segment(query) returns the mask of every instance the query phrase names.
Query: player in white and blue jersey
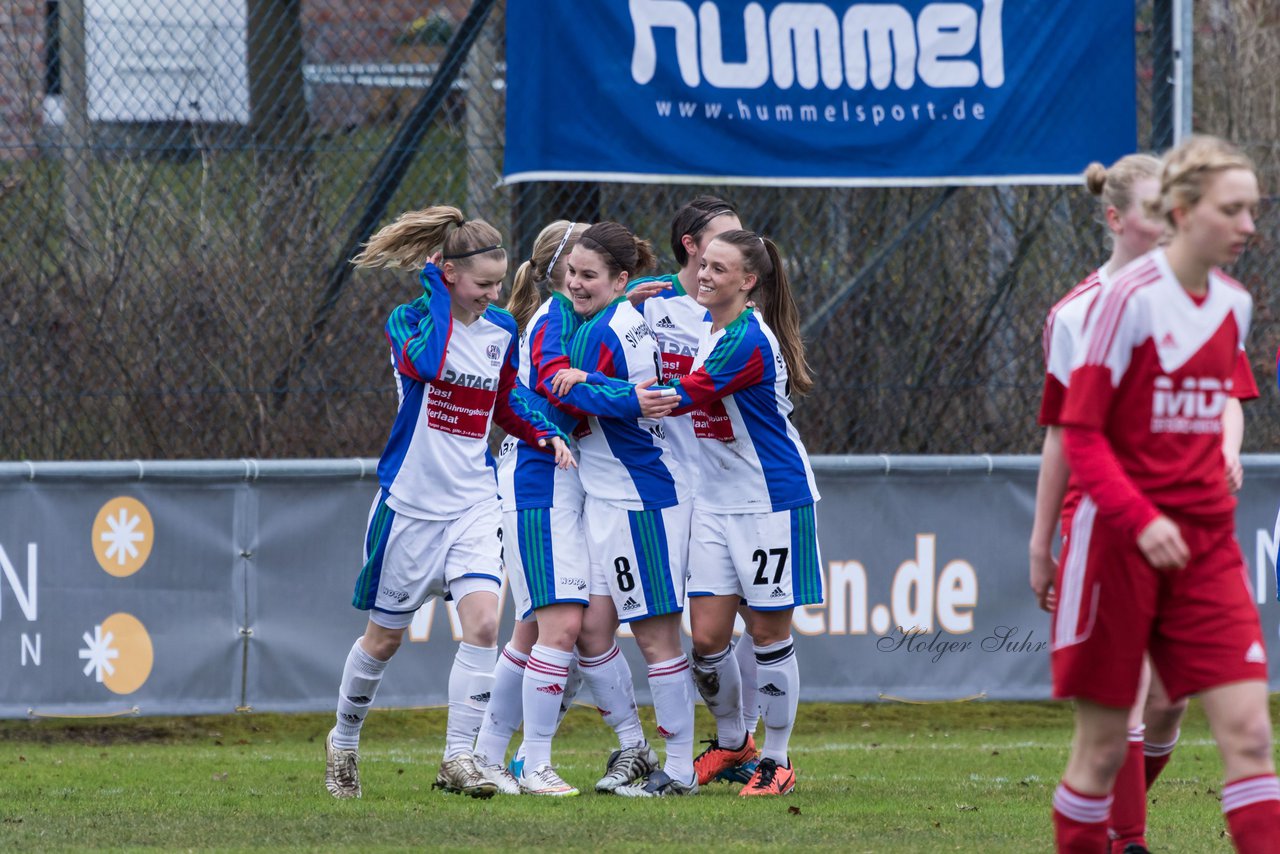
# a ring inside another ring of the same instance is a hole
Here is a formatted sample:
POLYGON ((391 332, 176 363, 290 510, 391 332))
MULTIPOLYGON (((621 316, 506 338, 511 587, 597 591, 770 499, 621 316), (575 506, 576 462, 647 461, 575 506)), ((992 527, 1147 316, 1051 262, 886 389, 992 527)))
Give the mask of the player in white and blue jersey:
POLYGON ((501 572, 500 512, 495 474, 487 443, 491 420, 532 444, 552 446, 561 466, 574 463, 564 433, 536 409, 540 400, 517 383, 516 323, 510 314, 490 304, 499 295, 508 260, 497 230, 482 221, 467 221, 455 207, 435 207, 405 214, 376 234, 352 262, 363 267, 400 266, 421 267, 422 297, 393 310, 385 326, 399 397, 398 411, 378 467, 380 490, 370 511, 364 559, 352 603, 369 614, 367 627, 347 656, 339 691, 336 725, 326 738, 326 788, 337 798, 361 797, 357 754, 361 730, 386 667, 418 608, 433 596, 454 600, 464 634, 448 681, 449 706, 445 754, 435 786, 477 797, 490 797, 497 788, 476 769, 471 752, 496 658, 496 635, 501 572))
POLYGON ((598 680, 591 663, 617 654, 614 636, 620 620, 630 624, 646 661, 657 721, 657 732, 667 743, 665 764, 637 783, 626 779, 656 764, 656 755, 647 748, 624 768, 612 767, 596 789, 641 797, 693 794, 698 789, 693 766, 693 684, 679 637, 685 596, 689 509, 685 476, 674 466, 663 425, 641 406, 642 398, 663 401, 660 413, 669 410, 675 401, 645 390, 658 379, 660 354, 652 330, 624 295, 625 284, 638 271, 652 265, 651 249, 620 224, 608 222, 595 224, 583 234, 570 257, 567 284, 577 312, 587 320, 574 337, 570 361, 578 373, 620 381, 616 390, 605 382, 585 384, 559 397, 562 404, 587 417, 587 430, 578 439, 589 554, 592 568, 591 599, 578 644, 584 678, 596 697, 598 680))
MULTIPOLYGON (((743 228, 735 208, 722 198, 700 194, 678 208, 671 225, 670 247, 680 268, 675 274, 637 280, 628 286, 627 298, 643 312, 656 337, 662 357, 662 378, 665 383, 690 374, 705 328, 706 309, 694 299, 703 251, 720 233, 743 228)), ((714 736, 706 750, 694 759, 700 785, 715 779, 746 783, 758 765, 754 737, 759 715, 755 686, 756 664, 750 629, 754 613, 744 604, 739 608, 746 630, 733 646, 743 681, 742 708, 748 739, 741 749, 730 749, 740 764, 708 777, 710 769, 723 767, 723 747, 714 736)), ((670 417, 662 422, 678 466, 684 471, 698 471, 700 453, 690 414, 670 417)), ((695 654, 692 660, 693 675, 699 690, 714 683, 714 669, 695 654)), ((696 497, 698 480, 694 479, 692 494, 696 497)))
POLYGON ((695 656, 716 674, 702 690, 717 722, 717 742, 726 747, 716 755, 704 754, 703 760, 717 759, 721 768, 733 767, 740 759, 731 746, 748 744, 741 706, 741 676, 730 646, 735 613, 742 597, 755 613, 753 629, 757 671, 757 694, 767 730, 760 764, 740 795, 784 795, 794 788, 795 775, 787 753, 797 705, 800 680, 790 631, 793 608, 824 601, 814 508, 819 498, 807 454, 791 421, 791 393, 804 393, 813 385, 803 354, 796 310, 776 246, 749 231, 731 231, 720 235, 705 248, 698 280, 697 301, 707 309, 710 321, 690 375, 674 382, 682 411, 692 412, 699 443, 703 487, 697 494, 691 529, 689 596, 695 656))

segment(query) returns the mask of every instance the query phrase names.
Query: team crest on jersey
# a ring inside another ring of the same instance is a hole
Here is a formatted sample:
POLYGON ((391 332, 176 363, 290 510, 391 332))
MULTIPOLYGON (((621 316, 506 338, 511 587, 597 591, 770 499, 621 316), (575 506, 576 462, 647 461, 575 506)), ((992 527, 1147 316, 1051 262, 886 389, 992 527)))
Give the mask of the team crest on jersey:
POLYGON ((1219 434, 1222 429, 1221 416, 1232 388, 1232 381, 1213 378, 1184 378, 1179 385, 1169 376, 1156 377, 1154 382, 1151 429, 1153 433, 1204 434, 1219 434))
POLYGON ((486 349, 486 354, 491 361, 492 365, 499 365, 500 349, 496 344, 489 344, 486 349))

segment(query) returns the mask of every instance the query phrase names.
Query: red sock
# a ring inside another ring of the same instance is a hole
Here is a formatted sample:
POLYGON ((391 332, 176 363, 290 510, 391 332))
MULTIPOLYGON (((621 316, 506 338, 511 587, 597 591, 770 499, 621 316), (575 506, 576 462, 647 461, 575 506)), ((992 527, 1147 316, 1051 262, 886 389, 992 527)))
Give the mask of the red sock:
POLYGON ((1055 792, 1053 800, 1053 813, 1057 854, 1097 854, 1107 849, 1107 820, 1112 801, 1111 795, 1102 797, 1079 794, 1062 781, 1055 792))
POLYGON ((1280 782, 1274 774, 1239 779, 1229 783, 1223 789, 1222 806, 1236 851, 1251 854, 1280 854, 1280 782))
POLYGON ((1146 805, 1146 794, 1143 747, 1141 731, 1131 731, 1125 760, 1113 786, 1114 801, 1110 815, 1110 827, 1111 851, 1115 854, 1122 854, 1126 845, 1137 842, 1145 847, 1146 805))
POLYGON ((1173 740, 1165 744, 1159 744, 1148 742, 1144 744, 1144 749, 1146 788, 1149 790, 1170 760, 1171 756, 1180 736, 1180 732, 1175 732, 1173 740))

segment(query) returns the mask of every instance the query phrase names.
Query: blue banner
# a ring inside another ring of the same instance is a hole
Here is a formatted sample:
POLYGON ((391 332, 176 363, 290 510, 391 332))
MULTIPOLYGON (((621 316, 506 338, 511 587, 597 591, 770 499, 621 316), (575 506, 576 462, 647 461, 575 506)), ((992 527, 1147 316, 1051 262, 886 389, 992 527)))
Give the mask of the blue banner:
POLYGON ((960 2, 783 2, 764 0, 509 0, 507 16, 507 118, 505 180, 669 181, 848 186, 1075 182, 1091 160, 1109 162, 1136 149, 1135 4, 1110 0, 964 0, 960 2))

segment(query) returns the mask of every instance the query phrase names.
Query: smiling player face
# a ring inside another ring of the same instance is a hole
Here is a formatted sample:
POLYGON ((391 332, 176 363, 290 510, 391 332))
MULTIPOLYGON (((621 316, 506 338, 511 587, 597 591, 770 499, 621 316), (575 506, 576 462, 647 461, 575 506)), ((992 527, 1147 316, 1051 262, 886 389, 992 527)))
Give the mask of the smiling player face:
POLYGON ((573 302, 575 313, 587 317, 595 315, 623 293, 628 277, 624 270, 616 277, 612 277, 602 255, 595 251, 576 244, 570 254, 566 267, 566 287, 573 302))
POLYGON ((708 309, 719 326, 726 319, 730 319, 742 311, 756 282, 756 275, 745 272, 742 253, 734 245, 712 240, 704 249, 697 279, 698 286, 695 298, 699 304, 708 309))
POLYGON ((465 267, 446 262, 444 271, 446 280, 449 284, 452 303, 452 314, 454 318, 468 325, 482 315, 489 305, 500 297, 503 280, 506 274, 507 262, 506 258, 480 257, 465 267))

